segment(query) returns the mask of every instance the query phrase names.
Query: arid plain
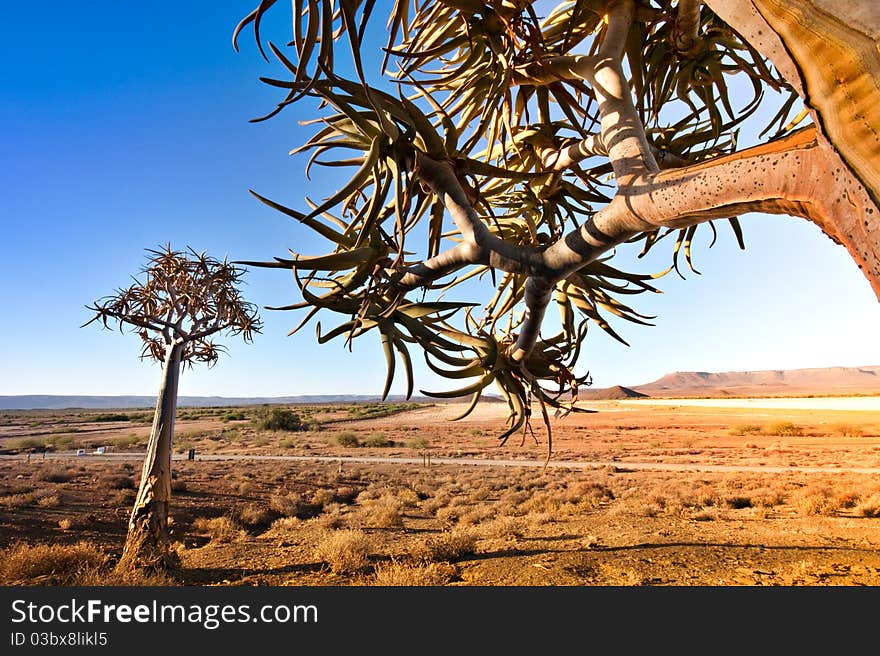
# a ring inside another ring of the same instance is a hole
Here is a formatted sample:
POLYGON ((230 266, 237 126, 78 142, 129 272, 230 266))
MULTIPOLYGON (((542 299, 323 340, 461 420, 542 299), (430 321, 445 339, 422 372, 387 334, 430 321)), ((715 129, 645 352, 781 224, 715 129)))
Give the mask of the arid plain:
POLYGON ((880 407, 877 396, 864 396, 859 402, 828 398, 775 400, 776 408, 751 401, 662 400, 593 400, 579 404, 596 412, 553 418, 551 451, 536 408, 533 435, 514 434, 504 445, 497 440, 505 425, 506 405, 486 400, 465 420, 449 421, 465 407, 458 403, 330 404, 180 409, 176 426, 172 538, 182 566, 167 579, 122 580, 111 570, 122 546, 151 417, 150 410, 6 411, 0 415, 0 575, 3 584, 342 585, 675 585, 698 586, 735 585, 880 585, 880 407))

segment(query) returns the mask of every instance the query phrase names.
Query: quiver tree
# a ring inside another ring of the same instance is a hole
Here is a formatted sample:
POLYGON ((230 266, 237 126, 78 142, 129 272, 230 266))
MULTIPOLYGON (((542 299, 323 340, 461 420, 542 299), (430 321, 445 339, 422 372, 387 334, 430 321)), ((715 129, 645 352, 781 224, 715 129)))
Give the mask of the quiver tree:
POLYGON ((620 338, 605 318, 610 314, 640 323, 648 319, 621 298, 655 290, 651 276, 624 271, 610 263, 618 244, 640 243, 642 256, 661 242, 672 244, 672 269, 690 262, 694 233, 728 223, 743 246, 738 215, 749 212, 804 217, 846 248, 880 296, 880 105, 878 99, 880 4, 839 0, 570 0, 556 5, 520 0, 363 0, 320 0, 292 3, 293 29, 286 48, 264 39, 274 0, 265 0, 241 21, 232 35, 235 48, 243 30, 251 28, 262 56, 271 51, 286 75, 260 79, 285 94, 263 120, 317 98, 314 135, 294 152, 312 152, 308 164, 355 171, 329 198, 305 200, 309 207, 299 210, 251 193, 329 241, 329 253, 248 263, 293 270, 303 301, 281 308, 307 311, 298 329, 318 313, 342 315, 342 322, 328 330, 317 324, 319 342, 377 332, 388 359, 387 395, 398 356, 410 376, 410 348, 420 347, 431 369, 451 379, 471 379, 467 385, 435 396, 472 395, 475 404, 486 387, 495 382, 509 404, 511 425, 501 438, 529 428, 531 401, 565 411, 574 408, 578 387, 590 379, 573 371, 590 321, 620 338), (541 331, 550 303, 560 311, 552 331, 541 331), (373 58, 376 29, 387 31, 383 55, 373 58), (465 300, 425 300, 432 291, 449 297, 467 289, 465 300), (743 144, 741 131, 757 122, 759 136, 743 144), (471 303, 478 282, 488 286, 484 303, 471 303))
POLYGON ((141 357, 162 362, 162 377, 138 492, 129 520, 127 537, 119 567, 123 569, 141 568, 157 570, 175 564, 174 554, 169 550, 168 513, 171 494, 171 458, 180 369, 198 362, 214 365, 224 348, 214 343, 213 336, 222 333, 240 335, 248 343, 262 327, 255 306, 243 300, 237 288, 245 269, 189 249, 185 252, 172 251, 169 246, 163 250, 148 250, 147 265, 142 269, 143 279, 87 307, 96 314, 88 323, 98 321, 106 328, 114 324, 138 334, 142 341, 141 357))

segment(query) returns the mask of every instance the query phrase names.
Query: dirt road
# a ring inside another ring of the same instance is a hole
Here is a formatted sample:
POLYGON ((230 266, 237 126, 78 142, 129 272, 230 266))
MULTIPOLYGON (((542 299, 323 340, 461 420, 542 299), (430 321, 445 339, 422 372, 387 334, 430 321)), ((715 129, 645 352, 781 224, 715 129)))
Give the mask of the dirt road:
MULTIPOLYGON (((651 462, 551 460, 545 467, 582 470, 613 468, 619 471, 721 472, 746 472, 777 473, 794 472, 824 474, 833 473, 852 473, 874 475, 880 474, 880 468, 868 467, 776 466, 720 465, 692 463, 665 463, 651 462)), ((273 461, 339 463, 344 467, 345 463, 378 464, 478 466, 503 467, 526 467, 543 468, 546 462, 537 460, 435 457, 326 456, 264 455, 225 454, 219 455, 196 455, 196 461, 273 461)), ((93 454, 78 456, 74 453, 55 453, 46 455, 46 460, 80 460, 86 457, 90 460, 121 461, 143 460, 144 454, 93 454)), ((25 460, 25 455, 1 455, 0 459, 25 460)), ((173 461, 185 461, 187 457, 175 454, 173 461)), ((43 456, 31 456, 38 459, 43 456)))

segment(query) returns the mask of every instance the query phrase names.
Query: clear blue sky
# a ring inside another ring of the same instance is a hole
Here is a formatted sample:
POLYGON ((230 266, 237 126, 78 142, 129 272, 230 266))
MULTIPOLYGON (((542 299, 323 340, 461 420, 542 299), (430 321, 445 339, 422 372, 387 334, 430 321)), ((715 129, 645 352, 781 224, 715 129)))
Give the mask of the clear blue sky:
MULTIPOLYGON (((303 161, 286 155, 308 135, 295 122, 309 117, 305 106, 256 125, 247 121, 272 109, 280 95, 256 79, 279 71, 261 59, 247 34, 237 55, 229 42, 234 25, 256 4, 254 0, 183 3, 73 2, 13 3, 3 8, 7 29, 0 44, 0 136, 0 200, 4 235, 0 244, 3 320, 0 326, 1 394, 154 394, 158 385, 159 365, 139 362, 137 336, 78 327, 91 317, 84 305, 126 284, 144 261, 144 249, 168 242, 235 259, 268 259, 291 248, 312 255, 323 251, 300 227, 248 196, 248 187, 300 209, 306 192, 314 199, 336 189, 333 181, 303 180, 303 161)), ((847 253, 802 219, 748 214, 743 219, 748 250, 741 252, 724 224, 715 247, 708 251, 706 229, 693 250, 701 276, 689 274, 686 282, 671 274, 659 282, 663 295, 636 298, 638 310, 658 316, 652 329, 618 321, 615 325, 632 346, 623 347, 593 328, 582 360, 598 386, 645 383, 675 369, 712 371, 880 364, 880 305, 847 253)), ((385 362, 376 337, 356 339, 353 354, 335 342, 318 347, 311 326, 291 338, 285 335, 302 315, 263 310, 264 329, 251 346, 231 337, 225 340, 229 353, 216 367, 187 370, 181 378, 180 394, 238 396, 381 392, 385 362)), ((247 275, 246 295, 260 306, 296 301, 293 279, 284 271, 253 269, 247 275)), ((638 271, 654 271, 667 267, 669 250, 658 246, 656 258, 633 265, 638 271)), ((421 370, 415 387, 448 390, 448 384, 421 370)))

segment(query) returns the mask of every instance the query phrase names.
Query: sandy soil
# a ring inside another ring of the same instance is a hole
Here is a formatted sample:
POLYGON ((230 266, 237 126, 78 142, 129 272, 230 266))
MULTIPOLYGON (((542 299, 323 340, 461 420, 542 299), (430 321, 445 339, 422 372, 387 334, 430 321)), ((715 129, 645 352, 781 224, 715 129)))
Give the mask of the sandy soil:
POLYGON ((623 399, 619 403, 625 406, 643 407, 654 406, 730 408, 739 409, 783 409, 880 412, 880 396, 855 396, 851 397, 822 397, 734 398, 668 399, 623 399))
MULTIPOLYGON (((440 404, 379 418, 349 419, 344 408, 310 410, 314 430, 291 433, 256 431, 251 419, 222 421, 221 412, 196 414, 177 422, 177 448, 195 447, 196 461, 176 461, 172 536, 183 566, 175 581, 183 584, 336 585, 880 585, 880 453, 880 411, 806 408, 712 407, 676 402, 672 405, 626 401, 590 402, 599 412, 553 419, 552 462, 577 461, 585 466, 541 469, 549 445, 542 425, 499 446, 496 437, 504 427, 505 406, 487 402, 463 421, 449 422, 462 406, 440 404), (328 456, 333 461, 207 460, 225 455, 328 456), (350 457, 414 458, 415 464, 352 462, 350 457), (360 561, 341 563, 347 547, 361 553, 360 561), (528 466, 490 466, 492 461, 528 460, 528 466), (361 446, 340 446, 344 436, 354 435, 361 446), (456 464, 440 464, 440 458, 457 458, 456 464)), ((0 448, 40 434, 64 443, 65 435, 87 449, 118 440, 111 456, 25 453, 0 457, 0 544, 90 541, 116 556, 120 551, 143 446, 136 443, 149 427, 122 422, 96 426, 85 413, 8 413, 0 426, 0 448)))

